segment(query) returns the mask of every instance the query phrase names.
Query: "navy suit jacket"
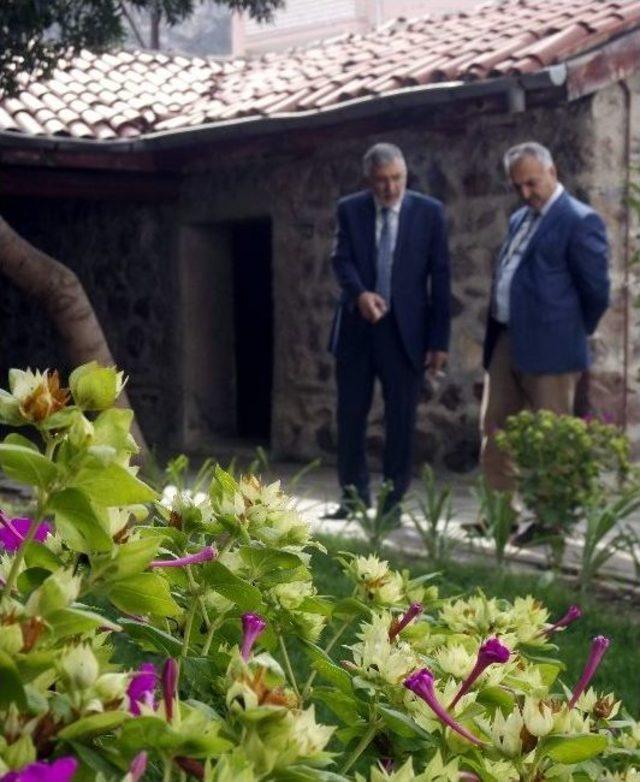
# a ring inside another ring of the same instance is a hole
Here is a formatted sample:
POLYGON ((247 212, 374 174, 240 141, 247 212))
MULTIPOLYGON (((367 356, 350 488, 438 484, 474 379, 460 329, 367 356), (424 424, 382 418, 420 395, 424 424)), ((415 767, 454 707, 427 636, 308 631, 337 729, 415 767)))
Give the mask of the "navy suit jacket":
MULTIPOLYGON (((425 352, 429 350, 447 351, 450 331, 450 271, 446 229, 442 204, 435 199, 407 190, 401 205, 392 270, 391 289, 391 306, 406 353, 417 370, 423 368, 425 352)), ((358 313, 357 300, 362 291, 375 291, 376 273, 375 203, 372 193, 367 190, 343 198, 338 202, 336 231, 332 256, 333 268, 342 290, 332 329, 330 348, 340 360, 363 348, 371 332, 371 325, 358 313)))
MULTIPOLYGON (((594 332, 609 303, 608 244, 604 222, 592 208, 563 192, 542 219, 524 254, 511 282, 509 331, 515 368, 525 373, 552 374, 581 371, 589 367, 587 337, 594 332)), ((500 326, 489 316, 484 348, 484 367, 488 368, 500 326)), ((511 216, 507 241, 516 233, 526 215, 527 208, 523 207, 511 216)))

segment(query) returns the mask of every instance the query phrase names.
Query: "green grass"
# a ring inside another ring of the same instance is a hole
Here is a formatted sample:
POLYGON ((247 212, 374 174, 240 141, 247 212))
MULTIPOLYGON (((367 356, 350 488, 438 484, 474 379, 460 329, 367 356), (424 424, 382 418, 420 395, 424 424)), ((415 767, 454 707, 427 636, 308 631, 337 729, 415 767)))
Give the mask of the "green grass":
MULTIPOLYGON (((628 609, 622 601, 593 598, 587 603, 581 601, 578 592, 570 583, 556 582, 549 584, 545 578, 507 570, 501 573, 490 559, 486 564, 452 563, 440 571, 441 575, 436 582, 442 596, 451 596, 472 591, 479 588, 486 594, 512 600, 515 596, 533 595, 549 608, 552 619, 560 618, 571 603, 579 603, 583 610, 583 617, 555 639, 559 647, 558 657, 568 666, 561 679, 570 686, 577 681, 587 657, 591 640, 596 635, 607 635, 612 643, 593 683, 596 689, 614 692, 635 717, 640 716, 640 692, 636 686, 638 666, 638 649, 640 645, 640 624, 637 617, 628 617, 628 609)), ((314 556, 313 569, 315 583, 320 594, 344 596, 350 593, 352 587, 332 557, 339 550, 349 550, 367 554, 368 549, 364 544, 338 537, 322 537, 321 542, 328 548, 328 555, 318 554, 314 556)), ((385 551, 384 556, 394 568, 409 568, 414 577, 434 570, 426 559, 410 558, 394 551, 385 551)), ((306 666, 295 654, 296 663, 306 666)), ((339 647, 335 656, 340 659, 339 647)), ((349 643, 349 635, 344 642, 349 643)))

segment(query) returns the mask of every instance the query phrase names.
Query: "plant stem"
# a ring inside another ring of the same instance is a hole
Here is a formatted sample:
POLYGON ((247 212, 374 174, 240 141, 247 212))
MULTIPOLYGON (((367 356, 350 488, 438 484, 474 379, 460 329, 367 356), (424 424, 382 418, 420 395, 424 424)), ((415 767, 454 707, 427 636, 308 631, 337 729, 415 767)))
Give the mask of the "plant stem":
POLYGON ((27 534, 14 555, 11 567, 2 594, 2 598, 9 598, 18 576, 20 566, 24 558, 25 551, 28 544, 33 541, 41 519, 44 505, 39 499, 36 512, 29 527, 27 534))
POLYGON ((200 654, 204 657, 208 656, 208 655, 212 642, 215 631, 219 628, 224 618, 224 614, 216 620, 210 623, 203 647, 200 654))
POLYGON ((278 634, 278 638, 285 665, 286 670, 295 693, 300 700, 300 693, 290 660, 283 637, 279 632, 278 634))
POLYGON ((195 615, 197 608, 197 602, 193 601, 186 620, 181 654, 181 658, 184 658, 188 656, 189 646, 189 640, 195 615))
MULTIPOLYGON (((10 597, 12 591, 18 576, 19 569, 24 557, 25 551, 28 543, 32 542, 44 514, 44 510, 48 501, 48 493, 43 489, 39 489, 37 495, 37 504, 36 511, 24 540, 20 545, 14 556, 10 571, 7 578, 2 594, 2 599, 10 597)), ((57 444, 55 438, 51 438, 47 437, 43 434, 45 438, 45 457, 51 460, 57 444)))
POLYGON ((368 729, 345 763, 340 772, 341 774, 345 774, 360 757, 372 741, 378 731, 378 724, 374 722, 370 724, 368 729))
MULTIPOLYGON (((352 620, 347 618, 343 623, 336 631, 326 646, 324 651, 328 654, 340 638, 351 624, 352 620)), ((302 696, 303 702, 307 698, 314 680, 317 674, 317 670, 313 670, 309 676, 303 687, 302 696)))

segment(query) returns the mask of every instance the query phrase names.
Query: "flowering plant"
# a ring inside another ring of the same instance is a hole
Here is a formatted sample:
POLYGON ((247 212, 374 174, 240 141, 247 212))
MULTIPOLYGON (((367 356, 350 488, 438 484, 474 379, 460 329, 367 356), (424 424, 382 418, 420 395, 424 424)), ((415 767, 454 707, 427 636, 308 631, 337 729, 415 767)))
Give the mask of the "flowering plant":
POLYGON ((0 445, 0 469, 34 489, 35 513, 31 520, 0 512, 0 782, 136 782, 162 774, 166 780, 201 779, 210 782, 385 780, 432 782, 576 780, 637 780, 640 763, 640 726, 625 713, 615 695, 591 688, 609 639, 595 637, 578 682, 564 682, 555 642, 581 616, 578 606, 552 621, 546 609, 530 597, 508 603, 478 594, 443 601, 430 576, 414 579, 375 556, 340 555, 339 560, 352 585, 352 594, 336 599, 317 594, 310 553, 319 549, 307 524, 277 483, 266 485, 254 476, 235 477, 216 466, 202 492, 178 491, 159 497, 129 463, 137 448, 130 435, 131 412, 112 407, 123 380, 118 371, 90 364, 73 373, 68 391, 54 373, 13 373, 9 391, 0 392, 0 422, 34 428, 39 444, 13 431, 0 445), (339 643, 348 627, 356 630, 354 643, 339 643), (333 725, 318 720, 319 708, 333 715, 333 725))

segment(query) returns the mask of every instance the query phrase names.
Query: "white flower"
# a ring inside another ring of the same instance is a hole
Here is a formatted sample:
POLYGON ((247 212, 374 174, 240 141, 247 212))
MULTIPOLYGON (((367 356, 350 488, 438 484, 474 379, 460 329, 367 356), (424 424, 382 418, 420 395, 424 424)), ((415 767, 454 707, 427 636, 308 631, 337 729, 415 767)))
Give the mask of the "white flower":
POLYGON ((508 757, 515 757, 521 754, 522 748, 521 732, 524 724, 523 719, 519 711, 515 708, 506 719, 498 708, 491 727, 491 733, 495 746, 504 754, 508 757))
POLYGON ((532 698, 525 698, 524 706, 522 712, 523 719, 526 728, 531 735, 537 737, 542 737, 550 733, 554 725, 554 715, 550 706, 546 704, 541 700, 536 700, 532 698))

